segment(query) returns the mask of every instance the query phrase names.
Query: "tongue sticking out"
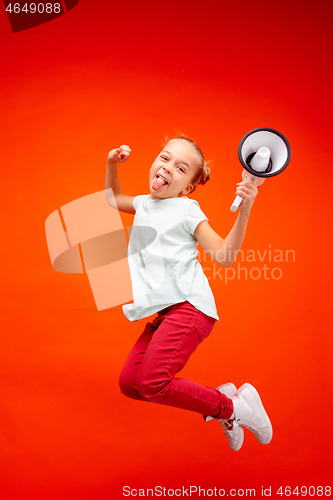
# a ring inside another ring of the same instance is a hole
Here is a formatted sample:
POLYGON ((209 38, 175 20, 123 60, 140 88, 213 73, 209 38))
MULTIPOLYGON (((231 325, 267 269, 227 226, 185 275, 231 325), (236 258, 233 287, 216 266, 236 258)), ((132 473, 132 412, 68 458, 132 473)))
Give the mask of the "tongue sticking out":
POLYGON ((159 189, 161 187, 166 184, 165 180, 164 179, 160 177, 156 177, 152 185, 152 188, 155 190, 159 189))

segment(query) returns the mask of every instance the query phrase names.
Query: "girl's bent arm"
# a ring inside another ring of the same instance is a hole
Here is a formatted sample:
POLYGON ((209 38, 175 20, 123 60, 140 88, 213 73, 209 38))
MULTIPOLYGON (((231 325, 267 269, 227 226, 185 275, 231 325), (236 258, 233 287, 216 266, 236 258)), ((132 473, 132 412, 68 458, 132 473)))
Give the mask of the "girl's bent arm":
POLYGON ((215 261, 224 267, 228 267, 232 265, 243 242, 251 209, 257 193, 257 188, 254 182, 247 179, 237 185, 236 194, 242 197, 244 201, 240 204, 238 217, 233 227, 226 238, 222 239, 210 226, 207 220, 200 222, 197 227, 194 234, 196 238, 202 247, 211 257, 215 261))
POLYGON ((205 220, 199 223, 195 231, 195 236, 202 247, 210 256, 213 260, 224 267, 228 267, 232 265, 242 244, 245 235, 248 219, 248 217, 239 214, 237 220, 229 234, 225 239, 222 238, 212 229, 207 220, 205 220))
POLYGON ((120 211, 132 214, 136 213, 133 207, 134 197, 123 194, 118 176, 117 166, 117 162, 121 163, 126 161, 130 154, 130 148, 127 146, 121 146, 121 147, 111 151, 108 156, 105 183, 106 200, 112 207, 117 209, 120 211))

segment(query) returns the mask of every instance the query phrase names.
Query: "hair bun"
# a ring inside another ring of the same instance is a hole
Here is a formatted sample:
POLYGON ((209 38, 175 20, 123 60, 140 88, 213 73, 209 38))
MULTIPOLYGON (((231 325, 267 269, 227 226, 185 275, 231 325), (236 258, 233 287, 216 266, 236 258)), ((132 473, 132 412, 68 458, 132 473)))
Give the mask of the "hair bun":
POLYGON ((199 183, 203 185, 209 181, 211 175, 210 174, 210 167, 209 167, 207 162, 205 161, 204 160, 203 168, 201 174, 201 178, 199 183))

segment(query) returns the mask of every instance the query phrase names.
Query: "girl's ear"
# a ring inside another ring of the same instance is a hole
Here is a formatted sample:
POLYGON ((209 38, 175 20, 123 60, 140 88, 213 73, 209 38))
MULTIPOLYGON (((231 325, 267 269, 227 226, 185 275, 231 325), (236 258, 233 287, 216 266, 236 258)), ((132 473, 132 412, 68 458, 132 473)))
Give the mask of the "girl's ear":
POLYGON ((190 185, 186 187, 181 193, 181 194, 186 195, 193 191, 194 187, 193 185, 190 185))

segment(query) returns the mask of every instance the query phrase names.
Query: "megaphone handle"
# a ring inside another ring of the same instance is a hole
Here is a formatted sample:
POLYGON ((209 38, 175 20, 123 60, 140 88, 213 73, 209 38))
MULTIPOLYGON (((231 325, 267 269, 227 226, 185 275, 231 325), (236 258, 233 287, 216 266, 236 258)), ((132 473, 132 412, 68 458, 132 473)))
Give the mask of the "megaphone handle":
POLYGON ((243 200, 243 198, 238 195, 237 195, 230 209, 233 212, 235 212, 238 208, 243 200))

